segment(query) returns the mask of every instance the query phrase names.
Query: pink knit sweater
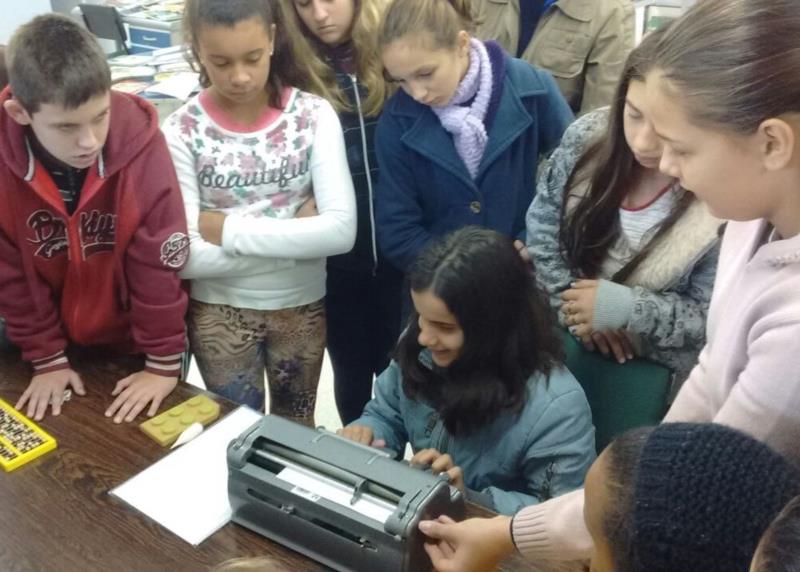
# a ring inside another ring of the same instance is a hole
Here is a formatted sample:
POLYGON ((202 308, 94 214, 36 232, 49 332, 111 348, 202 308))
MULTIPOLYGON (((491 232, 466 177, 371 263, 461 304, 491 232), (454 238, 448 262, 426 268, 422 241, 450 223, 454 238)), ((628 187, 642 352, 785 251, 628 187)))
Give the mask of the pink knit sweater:
MULTIPOLYGON (((764 220, 747 222, 729 222, 725 233, 707 324, 707 344, 700 354, 698 363, 681 389, 664 421, 718 422, 739 429, 766 443, 790 458, 800 463, 800 235, 784 240, 769 241, 770 227, 764 220)), ((513 535, 518 548, 527 558, 563 561, 590 558, 593 549, 592 542, 583 522, 584 491, 579 490, 538 505, 522 509, 514 519, 513 535)))

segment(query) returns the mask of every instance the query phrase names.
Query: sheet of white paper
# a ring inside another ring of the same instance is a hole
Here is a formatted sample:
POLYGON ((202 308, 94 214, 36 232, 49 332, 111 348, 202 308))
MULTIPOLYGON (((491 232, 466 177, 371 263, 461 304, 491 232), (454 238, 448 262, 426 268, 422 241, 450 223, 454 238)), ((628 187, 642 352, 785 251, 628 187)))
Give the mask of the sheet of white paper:
POLYGON ((197 545, 229 521, 232 516, 227 491, 228 476, 226 453, 228 443, 263 416, 248 408, 240 407, 212 426, 195 439, 152 465, 110 492, 161 524, 177 535, 193 545, 197 545))
POLYGON ((278 478, 294 486, 293 493, 315 502, 320 497, 352 509, 365 516, 384 524, 395 511, 396 507, 387 502, 382 501, 368 494, 360 496, 355 503, 351 503, 353 488, 316 475, 310 474, 305 471, 289 466, 277 474, 278 478))
POLYGON ((150 86, 147 90, 148 93, 161 94, 176 98, 182 100, 187 100, 190 95, 198 86, 198 82, 199 74, 192 72, 178 72, 167 79, 150 86))

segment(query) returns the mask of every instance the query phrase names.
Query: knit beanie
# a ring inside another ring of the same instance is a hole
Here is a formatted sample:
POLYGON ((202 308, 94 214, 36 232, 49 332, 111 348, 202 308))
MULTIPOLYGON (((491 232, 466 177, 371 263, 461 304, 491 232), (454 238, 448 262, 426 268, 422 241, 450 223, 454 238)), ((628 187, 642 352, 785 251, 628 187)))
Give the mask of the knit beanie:
POLYGON ((789 500, 800 492, 800 473, 782 457, 764 444, 740 432, 718 424, 667 423, 654 428, 644 445, 635 486, 634 527, 631 545, 633 570, 652 572, 746 572, 760 538, 772 520, 789 500))

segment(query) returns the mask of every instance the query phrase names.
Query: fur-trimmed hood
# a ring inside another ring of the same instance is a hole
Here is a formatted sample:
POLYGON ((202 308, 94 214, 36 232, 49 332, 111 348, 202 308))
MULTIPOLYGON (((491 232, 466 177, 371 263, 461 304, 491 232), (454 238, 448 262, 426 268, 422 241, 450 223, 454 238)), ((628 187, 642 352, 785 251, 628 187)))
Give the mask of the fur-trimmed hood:
POLYGON ((658 291, 664 290, 675 283, 704 255, 713 247, 720 238, 720 228, 724 221, 713 216, 708 209, 707 205, 698 200, 694 200, 683 214, 658 242, 646 257, 634 270, 624 283, 629 286, 640 286, 649 290, 658 291))

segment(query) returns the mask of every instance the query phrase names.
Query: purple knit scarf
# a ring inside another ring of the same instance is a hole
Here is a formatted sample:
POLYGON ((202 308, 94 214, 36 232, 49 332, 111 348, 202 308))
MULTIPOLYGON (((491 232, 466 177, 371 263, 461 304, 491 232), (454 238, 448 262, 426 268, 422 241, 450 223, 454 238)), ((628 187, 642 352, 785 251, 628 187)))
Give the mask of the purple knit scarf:
POLYGON ((470 62, 468 70, 450 101, 444 106, 431 108, 438 117, 444 129, 452 135, 456 149, 473 179, 476 175, 487 144, 488 137, 484 122, 492 93, 492 68, 488 53, 483 43, 475 39, 470 39, 470 62), (459 105, 474 98, 470 106, 459 105))

